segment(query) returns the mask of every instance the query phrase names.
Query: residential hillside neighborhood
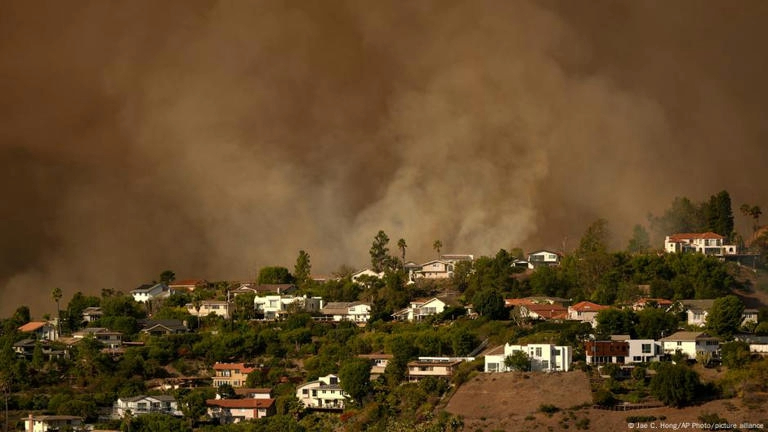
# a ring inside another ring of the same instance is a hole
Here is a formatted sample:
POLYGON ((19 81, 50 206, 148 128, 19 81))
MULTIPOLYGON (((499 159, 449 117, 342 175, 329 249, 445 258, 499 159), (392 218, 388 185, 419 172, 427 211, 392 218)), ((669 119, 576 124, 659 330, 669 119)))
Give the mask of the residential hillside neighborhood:
POLYGON ((406 241, 398 242, 399 256, 390 254, 383 231, 376 236, 371 250, 371 267, 313 278, 308 253, 301 251, 295 267, 263 267, 256 281, 177 280, 173 271, 164 271, 159 278, 125 291, 103 289, 100 296, 53 291, 57 314, 36 316, 23 304, 1 323, 0 381, 7 406, 2 417, 9 430, 45 431, 64 430, 391 430, 395 427, 431 427, 423 430, 464 430, 466 417, 443 410, 447 402, 462 389, 462 384, 485 374, 588 374, 595 409, 636 409, 661 406, 682 407, 714 399, 740 398, 751 406, 766 406, 768 381, 751 380, 768 372, 768 312, 762 267, 752 265, 756 252, 713 232, 672 233, 655 249, 649 243, 628 251, 608 252, 602 220, 589 227, 576 250, 499 251, 495 256, 441 253, 420 263, 406 259, 406 241), (702 381, 704 370, 719 371, 722 381, 702 381))

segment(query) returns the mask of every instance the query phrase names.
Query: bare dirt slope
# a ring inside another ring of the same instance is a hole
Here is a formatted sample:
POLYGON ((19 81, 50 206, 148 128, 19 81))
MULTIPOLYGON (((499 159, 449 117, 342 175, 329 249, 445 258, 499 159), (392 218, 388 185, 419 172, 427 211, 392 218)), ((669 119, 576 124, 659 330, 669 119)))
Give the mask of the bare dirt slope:
POLYGON ((681 409, 665 407, 630 411, 605 411, 591 408, 591 397, 587 375, 579 371, 554 374, 528 373, 524 375, 517 373, 480 374, 460 387, 448 403, 444 410, 464 417, 465 431, 554 431, 559 430, 628 431, 628 417, 633 416, 657 417, 640 425, 633 424, 633 429, 701 430, 699 417, 704 414, 716 414, 732 423, 739 425, 744 422, 761 424, 768 430, 768 407, 747 408, 737 399, 719 400, 681 409), (540 408, 544 404, 556 406, 560 410, 550 415, 540 412, 540 408))

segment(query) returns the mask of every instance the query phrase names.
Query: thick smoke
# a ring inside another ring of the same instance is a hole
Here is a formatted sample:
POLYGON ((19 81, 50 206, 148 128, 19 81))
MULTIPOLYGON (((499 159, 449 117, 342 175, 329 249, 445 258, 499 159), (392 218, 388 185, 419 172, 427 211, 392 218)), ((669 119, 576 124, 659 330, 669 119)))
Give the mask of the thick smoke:
POLYGON ((315 272, 328 273, 342 264, 365 266, 372 237, 380 229, 409 243, 408 256, 419 261, 433 256, 432 241, 442 239, 445 251, 491 255, 500 248, 573 247, 586 226, 600 216, 610 221, 618 246, 624 244, 633 224, 645 222, 648 212, 659 212, 678 194, 699 200, 726 188, 735 202, 765 203, 760 174, 768 162, 765 75, 768 62, 762 48, 768 4, 760 1, 721 5, 697 2, 489 2, 441 1, 428 2, 288 1, 256 2, 5 2, 0 19, 0 183, 4 198, 0 268, 0 315, 8 315, 19 303, 31 306, 36 317, 52 309, 51 288, 62 287, 66 302, 73 292, 98 293, 102 288, 131 289, 170 268, 181 278, 252 279, 260 265, 292 265, 299 249, 310 251, 315 272))

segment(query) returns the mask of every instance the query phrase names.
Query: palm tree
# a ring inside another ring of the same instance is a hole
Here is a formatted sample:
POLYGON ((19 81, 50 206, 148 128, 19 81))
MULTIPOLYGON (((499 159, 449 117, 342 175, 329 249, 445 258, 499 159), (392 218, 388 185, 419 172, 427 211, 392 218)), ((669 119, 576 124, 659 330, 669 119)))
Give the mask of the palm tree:
POLYGON ((52 299, 56 302, 57 310, 57 327, 60 334, 60 330, 61 332, 60 323, 61 319, 60 314, 60 299, 62 298, 63 294, 61 289, 57 287, 58 288, 54 288, 51 294, 52 299))
POLYGON ((401 250, 401 254, 403 263, 403 265, 405 264, 406 250, 407 246, 406 241, 402 238, 400 239, 399 239, 397 243, 397 247, 401 250))
POLYGON ((759 219, 762 214, 761 208, 758 206, 751 206, 748 204, 742 204, 740 208, 741 213, 746 216, 749 216, 753 218, 753 236, 754 238, 757 232, 760 227, 759 224, 759 219))
POLYGON ((441 248, 442 250, 443 245, 441 241, 439 240, 435 240, 433 244, 433 248, 437 253, 439 259, 441 248))

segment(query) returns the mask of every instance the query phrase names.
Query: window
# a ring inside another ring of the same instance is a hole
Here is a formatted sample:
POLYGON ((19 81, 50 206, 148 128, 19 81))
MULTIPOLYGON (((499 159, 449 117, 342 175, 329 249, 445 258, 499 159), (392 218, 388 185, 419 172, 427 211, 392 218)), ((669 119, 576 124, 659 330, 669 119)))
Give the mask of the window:
POLYGON ((642 353, 647 354, 647 353, 651 353, 651 344, 642 344, 642 353))
POLYGON ((639 362, 643 361, 643 357, 641 356, 633 356, 633 361, 638 362, 639 362))
POLYGON ((541 357, 542 355, 542 351, 541 347, 536 347, 535 349, 536 357, 541 357))

